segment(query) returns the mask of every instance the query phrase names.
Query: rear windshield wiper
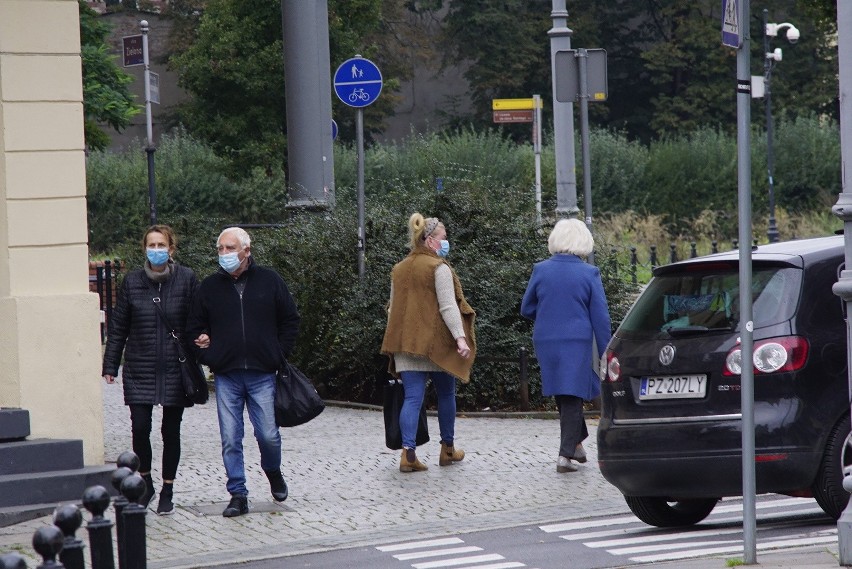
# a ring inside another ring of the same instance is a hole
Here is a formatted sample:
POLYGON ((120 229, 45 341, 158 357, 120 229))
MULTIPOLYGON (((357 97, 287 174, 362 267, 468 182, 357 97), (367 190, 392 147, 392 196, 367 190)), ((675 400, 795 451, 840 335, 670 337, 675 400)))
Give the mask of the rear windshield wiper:
POLYGON ((712 328, 704 326, 692 325, 694 326, 674 327, 662 330, 673 337, 702 334, 709 332, 730 332, 735 328, 731 327, 712 327, 712 328))

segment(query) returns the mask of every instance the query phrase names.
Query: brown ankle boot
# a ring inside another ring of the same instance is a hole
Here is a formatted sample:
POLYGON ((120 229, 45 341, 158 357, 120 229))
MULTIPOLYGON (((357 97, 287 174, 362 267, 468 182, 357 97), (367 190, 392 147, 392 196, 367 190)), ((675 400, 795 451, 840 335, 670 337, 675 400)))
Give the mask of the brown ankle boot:
POLYGON ((447 466, 464 459, 465 454, 463 450, 458 449, 451 445, 449 446, 442 442, 441 445, 441 449, 439 459, 439 466, 447 466))
POLYGON ((417 459, 415 456, 413 461, 409 461, 407 455, 406 449, 403 449, 401 455, 399 468, 400 472, 409 472, 424 471, 428 470, 428 467, 417 459))

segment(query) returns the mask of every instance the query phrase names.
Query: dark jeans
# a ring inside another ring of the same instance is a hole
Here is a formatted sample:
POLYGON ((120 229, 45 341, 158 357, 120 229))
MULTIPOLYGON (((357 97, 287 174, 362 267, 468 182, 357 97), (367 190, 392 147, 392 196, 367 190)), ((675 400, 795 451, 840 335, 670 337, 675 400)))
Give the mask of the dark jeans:
MULTIPOLYGON (((162 475, 163 480, 175 480, 181 452, 180 429, 184 407, 165 406, 163 410, 163 419, 161 429, 163 444, 162 475)), ((153 405, 130 405, 133 450, 138 456, 140 461, 139 472, 144 473, 151 472, 152 464, 152 449, 150 440, 153 405)))
POLYGON ((588 437, 588 432, 583 413, 583 400, 579 397, 568 395, 556 395, 555 398, 560 416, 560 428, 561 434, 559 455, 568 458, 573 458, 575 452, 576 446, 588 437))

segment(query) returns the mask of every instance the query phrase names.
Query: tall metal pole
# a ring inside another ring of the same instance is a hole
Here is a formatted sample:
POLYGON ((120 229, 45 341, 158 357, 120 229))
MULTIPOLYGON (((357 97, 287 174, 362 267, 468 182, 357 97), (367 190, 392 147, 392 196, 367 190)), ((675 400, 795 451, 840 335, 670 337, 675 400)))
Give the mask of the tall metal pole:
POLYGON ((332 83, 331 76, 327 1, 281 0, 284 43, 284 63, 286 110, 289 207, 329 208, 334 206, 335 195, 332 125, 332 83))
POLYGON ((737 52, 737 116, 739 247, 739 282, 744 283, 739 292, 740 305, 741 371, 743 520, 744 563, 756 564, 756 496, 754 398, 754 378, 752 361, 753 343, 753 318, 751 288, 752 277, 751 252, 752 235, 750 133, 751 124, 750 37, 749 25, 750 19, 750 0, 739 0, 739 28, 742 35, 742 42, 737 52))
MULTIPOLYGON (((845 270, 841 271, 840 277, 832 291, 846 303, 847 314, 852 314, 852 188, 846 175, 852 167, 852 122, 849 118, 852 107, 852 50, 852 4, 847 0, 837 0, 837 6, 840 114, 841 166, 842 191, 831 211, 844 222, 845 270)), ((852 565, 852 500, 838 519, 839 564, 845 566, 852 565)), ((847 359, 852 362, 852 345, 849 340, 852 336, 852 318, 847 318, 847 359)), ((852 477, 846 476, 843 481, 843 487, 848 492, 852 492, 852 477)), ((852 405, 852 367, 849 372, 850 407, 852 405)))
POLYGON ((769 36, 766 32, 768 20, 768 10, 763 8, 764 69, 764 87, 766 122, 767 144, 767 160, 769 203, 769 218, 767 236, 770 243, 778 242, 779 234, 776 225, 775 210, 774 179, 773 175, 774 169, 773 138, 773 119, 771 103, 771 76, 773 61, 769 56, 769 36))
POLYGON ((357 201, 358 233, 357 245, 358 255, 358 268, 359 280, 363 282, 365 274, 365 216, 364 157, 363 109, 359 108, 356 111, 357 176, 357 201))
POLYGON ((143 58, 144 68, 144 81, 147 145, 145 149, 147 158, 148 184, 150 211, 150 221, 151 225, 157 224, 157 215, 156 200, 154 158, 155 147, 153 141, 152 114, 151 104, 150 81, 150 74, 148 40, 149 25, 146 20, 142 20, 140 24, 142 35, 143 58))
MULTIPOLYGON (((590 142, 588 112, 588 104, 589 100, 587 70, 588 54, 586 49, 581 48, 575 53, 578 60, 579 93, 581 126, 581 146, 583 170, 583 180, 585 223, 591 233, 592 230, 592 208, 591 185, 590 142)), ((589 264, 595 265, 594 253, 592 251, 587 258, 589 264)))
MULTIPOLYGON (((573 104, 569 102, 563 103, 556 100, 556 81, 553 81, 554 146, 555 150, 555 172, 557 201, 556 214, 560 217, 575 216, 579 211, 577 204, 576 173, 574 139, 573 104)), ((565 0, 552 0, 552 13, 553 27, 549 32, 551 52, 551 69, 553 78, 557 77, 556 62, 556 52, 571 49, 570 40, 573 33, 567 26, 568 13, 565 0)))
POLYGON ((541 95, 533 95, 534 105, 534 118, 533 135, 535 163, 535 190, 536 212, 536 223, 541 226, 542 218, 541 172, 542 128, 542 108, 541 95))

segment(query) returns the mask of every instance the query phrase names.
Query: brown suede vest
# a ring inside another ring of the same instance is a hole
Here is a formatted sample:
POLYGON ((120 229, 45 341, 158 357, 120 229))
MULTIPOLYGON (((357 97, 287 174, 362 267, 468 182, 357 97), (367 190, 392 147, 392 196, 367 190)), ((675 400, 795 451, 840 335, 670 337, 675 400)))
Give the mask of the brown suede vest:
POLYGON ((474 331, 475 312, 465 300, 459 279, 451 267, 456 300, 461 314, 465 336, 472 355, 467 359, 460 357, 456 350, 457 345, 441 316, 434 281, 436 267, 446 262, 429 251, 418 250, 411 253, 392 269, 393 294, 388 322, 380 352, 391 357, 389 371, 396 376, 393 354, 401 352, 426 357, 442 369, 466 383, 470 378, 470 372, 476 352, 476 343, 474 331))

